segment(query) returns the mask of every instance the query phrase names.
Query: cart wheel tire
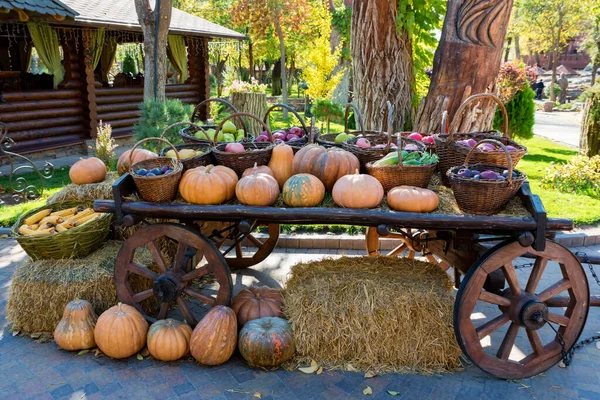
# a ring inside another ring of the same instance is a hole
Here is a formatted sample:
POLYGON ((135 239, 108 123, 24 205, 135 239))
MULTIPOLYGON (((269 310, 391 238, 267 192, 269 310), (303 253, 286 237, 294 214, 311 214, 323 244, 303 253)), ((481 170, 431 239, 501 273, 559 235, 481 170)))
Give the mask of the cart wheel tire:
MULTIPOLYGON (((272 252, 276 246, 280 235, 280 224, 268 224, 268 237, 262 240, 257 238, 251 233, 246 236, 246 238, 257 250, 252 255, 243 254, 242 244, 238 243, 235 248, 228 254, 225 257, 230 270, 237 270, 251 267, 265 260, 272 252)), ((219 241, 215 241, 216 245, 222 250, 228 248, 224 239, 219 241)))
POLYGON ((214 244, 196 231, 182 225, 166 223, 151 225, 141 228, 128 238, 119 251, 115 264, 114 278, 117 295, 120 301, 136 308, 150 322, 166 318, 173 303, 176 303, 187 323, 193 327, 197 324, 198 319, 192 310, 192 305, 183 294, 198 300, 211 308, 216 305, 230 305, 233 286, 230 271, 224 258, 214 244), (214 297, 203 293, 192 287, 194 280, 212 273, 219 287, 214 297), (166 260, 156 242, 164 237, 178 243, 172 260, 166 260), (141 265, 133 261, 136 250, 145 247, 150 253, 158 272, 153 271, 149 265, 141 265), (128 279, 131 275, 136 275, 153 281, 153 288, 135 293, 128 279), (160 308, 156 315, 148 315, 143 311, 142 302, 153 297, 160 303, 160 308))
POLYGON ((575 255, 559 244, 547 240, 545 250, 539 252, 530 247, 523 247, 516 241, 506 241, 489 250, 474 264, 465 277, 457 294, 454 311, 454 327, 457 340, 464 353, 473 363, 483 370, 502 379, 521 379, 537 375, 558 363, 562 358, 561 350, 568 352, 577 341, 585 325, 589 309, 590 296, 588 283, 584 270, 575 255), (488 275, 498 270, 502 271, 508 285, 500 295, 485 291, 483 285, 488 275), (521 269, 518 274, 513 262, 527 253, 536 257, 531 269, 521 269), (539 288, 539 282, 544 274, 553 283, 545 288, 539 288), (564 350, 557 336, 547 324, 557 329, 564 341, 564 350), (491 310, 487 315, 478 306, 491 310), (479 322, 481 315, 485 316, 486 322, 479 322), (557 263, 549 267, 549 260, 557 263), (566 302, 565 308, 557 306, 566 302))

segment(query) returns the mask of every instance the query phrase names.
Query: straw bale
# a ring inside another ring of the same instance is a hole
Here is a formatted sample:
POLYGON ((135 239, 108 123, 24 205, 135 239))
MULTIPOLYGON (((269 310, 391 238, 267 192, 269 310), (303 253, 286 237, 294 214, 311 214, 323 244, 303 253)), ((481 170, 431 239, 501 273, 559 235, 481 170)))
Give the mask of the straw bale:
POLYGON ((460 349, 456 341, 453 328, 453 308, 454 298, 451 293, 452 284, 448 275, 435 265, 415 260, 384 257, 343 257, 337 260, 327 259, 310 263, 302 263, 294 266, 284 293, 284 312, 293 327, 297 353, 295 363, 308 363, 312 360, 327 368, 387 372, 391 371, 428 373, 452 371, 459 367, 460 349))
MULTIPOLYGON (((120 242, 109 241, 99 250, 84 258, 68 260, 43 260, 33 261, 29 259, 17 267, 13 276, 6 311, 7 318, 13 325, 13 329, 25 333, 52 332, 62 316, 63 310, 67 303, 76 298, 89 300, 98 315, 118 302, 116 294, 113 277, 115 258, 121 246, 120 242)), ((135 291, 152 288, 152 281, 137 277, 130 282, 135 291)), ((145 251, 136 252, 136 262, 147 265, 152 264, 152 258, 149 252, 145 251)), ((154 310, 157 305, 147 301, 144 307, 149 312, 154 310)))
POLYGON ((71 200, 82 201, 91 201, 99 199, 104 199, 109 200, 113 199, 113 194, 112 183, 120 176, 115 172, 108 172, 105 178, 102 182, 91 184, 75 185, 77 184, 69 184, 59 191, 48 198, 47 204, 71 200))

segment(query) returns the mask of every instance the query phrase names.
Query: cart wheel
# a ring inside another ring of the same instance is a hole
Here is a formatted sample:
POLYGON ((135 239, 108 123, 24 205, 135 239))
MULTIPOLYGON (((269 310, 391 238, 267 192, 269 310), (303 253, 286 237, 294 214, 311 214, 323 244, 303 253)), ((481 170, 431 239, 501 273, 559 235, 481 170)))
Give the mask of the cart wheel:
MULTIPOLYGON (((264 240, 260 240, 250 233, 245 238, 252 243, 257 249, 255 253, 251 255, 243 255, 242 243, 238 243, 232 251, 224 256, 231 271, 247 268, 257 264, 265 260, 271 253, 276 246, 279 238, 280 230, 279 224, 268 224, 268 237, 264 240)), ((228 249, 230 247, 224 242, 232 237, 229 236, 225 238, 214 238, 216 246, 223 251, 228 249)), ((239 230, 238 226, 239 224, 234 225, 231 230, 236 232, 239 230)))
POLYGON ((233 285, 230 272, 225 260, 214 244, 193 229, 177 224, 164 223, 151 225, 141 228, 128 238, 120 250, 116 259, 114 276, 117 295, 120 301, 135 307, 150 322, 166 318, 174 301, 189 325, 194 326, 199 322, 191 309, 194 304, 185 299, 184 294, 195 299, 210 307, 217 305, 230 305, 233 285), (193 286, 195 280, 212 273, 218 286, 215 297, 202 293, 193 286), (154 272, 149 265, 141 265, 133 261, 137 249, 145 247, 151 253, 153 262, 159 272, 154 272), (134 293, 128 278, 133 274, 153 281, 153 288, 134 293), (165 239, 176 242, 176 250, 172 260, 165 259, 157 241, 165 239), (149 315, 144 312, 141 302, 153 298, 157 299, 161 307, 156 315, 149 315))
MULTIPOLYGON (((421 249, 416 247, 412 240, 408 237, 413 233, 409 228, 404 234, 390 232, 385 238, 399 239, 403 242, 384 256, 399 256, 407 252, 407 258, 414 259, 416 253, 421 251, 421 249)), ((379 241, 381 237, 378 233, 376 227, 367 227, 365 240, 366 244, 366 249, 369 256, 378 256, 382 254, 379 251, 379 241)), ((445 261, 439 260, 430 252, 424 255, 424 256, 429 262, 440 266, 445 272, 450 266, 445 261)))
POLYGON ((458 343, 467 357, 482 370, 504 379, 520 379, 539 374, 559 362, 562 358, 561 351, 568 351, 577 341, 584 327, 589 308, 589 289, 586 276, 578 259, 567 248, 547 240, 545 250, 539 253, 530 247, 523 247, 517 242, 507 241, 491 249, 474 264, 465 277, 457 294, 454 311, 454 328, 458 343), (488 275, 497 270, 502 271, 509 286, 498 295, 485 291, 482 287, 488 275), (534 254, 535 258, 532 268, 515 270, 513 262, 526 253, 534 254), (544 288, 538 288, 542 275, 554 283, 544 288), (558 328, 558 336, 551 327, 558 328), (567 304, 565 309, 557 306, 567 304), (564 350, 560 344, 564 339, 564 350))

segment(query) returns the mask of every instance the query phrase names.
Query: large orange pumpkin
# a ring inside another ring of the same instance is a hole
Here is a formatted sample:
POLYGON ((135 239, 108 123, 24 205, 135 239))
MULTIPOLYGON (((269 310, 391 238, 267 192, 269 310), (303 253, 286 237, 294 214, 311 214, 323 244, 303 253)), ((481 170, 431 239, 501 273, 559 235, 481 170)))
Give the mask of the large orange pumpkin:
POLYGON ((348 208, 372 208, 378 206, 382 201, 384 194, 384 189, 380 182, 372 176, 364 174, 359 174, 356 170, 356 174, 343 176, 335 184, 332 191, 332 196, 334 201, 338 206, 348 208))
POLYGON ((189 343, 192 331, 191 327, 183 322, 169 318, 164 320, 159 320, 153 323, 148 330, 147 339, 147 346, 150 353, 154 358, 163 361, 174 361, 186 355, 189 351, 189 343))
MULTIPOLYGON (((119 175, 122 175, 130 170, 130 156, 131 150, 126 150, 119 158, 117 164, 117 170, 119 175)), ((136 148, 133 154, 133 158, 132 163, 134 164, 140 161, 148 159, 157 158, 158 156, 157 154, 145 149, 136 148)))
POLYGON ((277 200, 280 193, 278 184, 274 177, 263 173, 258 173, 249 175, 240 179, 236 186, 235 191, 237 199, 243 204, 253 206, 272 206, 277 200))
POLYGON ((292 330, 287 320, 276 317, 266 317, 250 321, 241 329, 239 337, 239 350, 242 355, 250 365, 262 367, 275 367, 280 365, 291 358, 295 352, 295 346, 293 338, 292 330))
POLYGON ((179 190, 181 195, 187 202, 196 204, 207 205, 216 205, 232 199, 235 195, 235 189, 238 182, 237 174, 230 168, 223 166, 217 166, 209 165, 193 168, 185 171, 179 184, 179 190))
POLYGON ((284 203, 291 207, 315 207, 323 201, 325 193, 325 185, 316 177, 309 174, 297 174, 289 178, 283 186, 282 195, 284 203))
POLYGON ((103 353, 110 357, 119 359, 126 358, 139 352, 146 345, 146 337, 148 329, 148 324, 140 312, 133 307, 119 302, 118 305, 112 307, 105 311, 98 319, 95 330, 95 340, 98 346, 103 353))
POLYGON ((64 310, 62 319, 59 322, 54 332, 54 339, 60 349, 69 350, 80 350, 94 348, 96 344, 94 337, 94 328, 98 318, 93 309, 92 305, 86 300, 75 299, 67 304, 64 310))
POLYGON ((271 176, 274 177, 273 171, 267 166, 263 165, 262 166, 258 166, 256 162, 253 168, 248 168, 243 172, 242 177, 242 178, 247 176, 250 175, 261 173, 263 173, 271 176))
POLYGON ((291 146, 284 144, 279 144, 273 148, 271 158, 268 165, 273 172, 273 174, 278 183, 281 189, 285 183, 292 175, 292 166, 294 158, 293 150, 291 146))
POLYGON ((86 159, 81 159, 72 166, 69 171, 69 176, 72 182, 78 185, 95 183, 103 181, 106 175, 106 166, 103 161, 95 157, 90 157, 86 159))
POLYGON ((197 361, 204 365, 218 365, 227 361, 231 356, 236 348, 237 338, 237 323, 236 316, 233 310, 225 306, 216 306, 211 309, 197 325, 192 333, 190 341, 190 353, 197 361))
POLYGON ((292 167, 293 174, 306 173, 313 175, 320 179, 323 183, 328 191, 332 189, 336 181, 345 175, 352 174, 360 167, 358 158, 350 152, 334 147, 327 149, 319 145, 311 144, 299 150, 294 157, 292 167))
POLYGON ((240 291, 232 300, 232 308, 237 315, 238 327, 242 327, 249 321, 264 317, 283 317, 283 299, 280 290, 273 289, 267 286, 251 287, 240 291))
POLYGON ((389 207, 397 211, 414 212, 430 212, 435 210, 439 204, 439 198, 436 193, 428 189, 410 186, 399 186, 393 188, 388 192, 386 197, 389 207))

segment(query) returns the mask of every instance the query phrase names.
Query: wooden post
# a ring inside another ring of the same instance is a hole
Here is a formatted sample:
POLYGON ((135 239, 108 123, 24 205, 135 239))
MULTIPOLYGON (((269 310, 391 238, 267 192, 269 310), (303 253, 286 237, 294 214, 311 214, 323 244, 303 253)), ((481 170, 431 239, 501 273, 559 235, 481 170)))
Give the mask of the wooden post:
POLYGON ((89 29, 85 29, 82 31, 83 35, 83 50, 85 74, 84 97, 84 109, 87 105, 87 111, 89 123, 89 133, 91 138, 95 138, 97 135, 98 119, 96 97, 96 92, 94 70, 93 65, 94 53, 94 49, 92 49, 92 42, 89 29))
MULTIPOLYGON (((199 102, 209 98, 210 96, 210 83, 209 78, 210 74, 209 65, 208 40, 206 39, 188 37, 186 41, 188 48, 188 71, 189 77, 186 83, 197 85, 199 94, 199 102)), ((208 105, 204 105, 201 109, 199 114, 199 118, 204 121, 210 117, 210 111, 208 105)))

